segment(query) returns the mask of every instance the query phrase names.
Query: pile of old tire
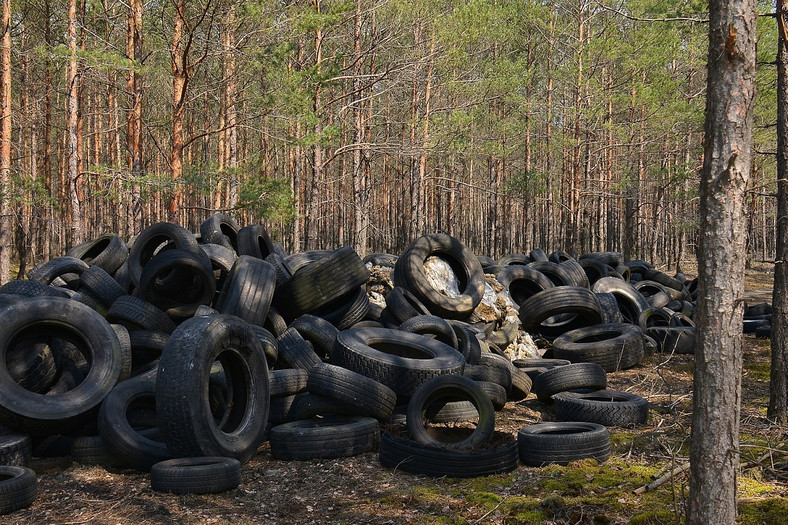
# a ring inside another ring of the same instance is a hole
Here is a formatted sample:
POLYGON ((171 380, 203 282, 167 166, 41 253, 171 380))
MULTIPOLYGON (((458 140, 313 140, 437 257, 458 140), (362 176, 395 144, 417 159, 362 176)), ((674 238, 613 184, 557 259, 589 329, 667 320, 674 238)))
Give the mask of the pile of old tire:
MULTIPOLYGON (((402 316, 401 322, 383 324, 379 309, 371 308, 365 289, 368 271, 352 248, 286 255, 259 224, 240 229, 228 216, 213 216, 194 234, 175 224, 157 223, 142 231, 128 245, 115 235, 105 235, 33 268, 27 281, 15 281, 0 288, 0 306, 7 321, 0 335, 6 356, 0 423, 34 443, 34 456, 70 455, 74 460, 150 471, 152 488, 177 493, 227 490, 237 486, 240 466, 254 455, 265 438, 269 440, 273 457, 288 459, 341 457, 379 449, 381 422, 388 422, 425 382, 435 376, 469 377, 499 410, 510 399, 522 399, 530 392, 530 379, 507 360, 483 349, 482 334, 453 314, 450 320, 432 315, 402 316)), ((478 302, 478 272, 468 271, 470 287, 464 297, 443 306, 463 313, 478 302)), ((466 402, 458 401, 437 411, 436 421, 462 421, 473 417, 466 402)), ((448 250, 454 265, 472 265, 476 260, 454 239, 437 247, 448 250)), ((418 278, 406 267, 402 284, 419 294, 418 278)))
MULTIPOLYGON (((0 330, 6 358, 0 374, 0 424, 32 438, 34 455, 70 454, 77 461, 122 465, 149 472, 153 489, 179 493, 233 489, 238 483, 240 469, 268 439, 272 457, 291 460, 338 458, 379 450, 381 462, 405 471, 413 464, 425 474, 473 477, 516 467, 517 442, 494 431, 494 411, 528 396, 533 382, 570 363, 595 365, 603 374, 638 364, 650 343, 666 350, 668 337, 645 338, 643 330, 690 330, 692 290, 683 282, 679 301, 675 281, 640 261, 624 264, 620 254, 605 252, 575 259, 564 252, 511 254, 497 261, 475 256, 459 240, 443 234, 427 234, 413 241, 400 255, 374 254, 362 260, 351 247, 287 254, 259 224, 240 227, 231 217, 220 214, 209 217, 195 234, 172 223, 154 223, 127 243, 111 233, 75 247, 66 254, 34 267, 27 279, 0 286, 0 303, 6 323, 0 330), (517 336, 517 328, 472 324, 471 317, 486 292, 485 273, 493 273, 518 306, 523 328, 548 342, 559 364, 517 367, 502 349, 517 336), (371 304, 366 288, 370 263, 391 266, 394 287, 385 293, 385 308, 371 304), (449 269, 457 284, 440 288, 426 269, 436 261, 449 269)), ((599 396, 613 396, 608 405, 623 406, 626 401, 599 382, 578 385, 570 381, 546 396, 555 404, 600 402, 599 396), (596 398, 564 399, 595 392, 596 398)), ((571 408, 572 418, 584 418, 571 408)))
POLYGON ((772 328, 771 324, 772 314, 772 306, 767 303, 763 302, 758 304, 750 305, 745 303, 743 322, 743 332, 753 334, 759 339, 770 339, 772 328))
POLYGON ((691 319, 695 281, 687 283, 681 274, 673 278, 642 261, 625 262, 622 254, 617 252, 597 252, 585 254, 576 259, 561 250, 547 255, 543 250, 534 250, 527 254, 509 254, 493 264, 485 258, 479 259, 486 264, 483 271, 493 273, 518 306, 523 330, 548 343, 552 357, 577 362, 597 362, 610 372, 636 366, 653 347, 659 352, 692 353, 694 349, 694 326, 691 319), (643 345, 636 342, 639 337, 645 341, 643 345), (639 327, 640 335, 634 333, 639 327))

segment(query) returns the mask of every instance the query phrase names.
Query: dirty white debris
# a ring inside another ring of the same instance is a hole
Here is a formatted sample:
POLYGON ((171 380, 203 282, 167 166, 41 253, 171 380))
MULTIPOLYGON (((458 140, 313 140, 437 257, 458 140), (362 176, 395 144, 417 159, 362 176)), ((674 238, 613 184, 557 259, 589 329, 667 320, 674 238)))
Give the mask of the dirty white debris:
POLYGON ((443 258, 436 256, 430 256, 424 261, 425 274, 431 287, 437 291, 451 298, 455 298, 463 295, 459 289, 459 280, 448 262, 443 258))

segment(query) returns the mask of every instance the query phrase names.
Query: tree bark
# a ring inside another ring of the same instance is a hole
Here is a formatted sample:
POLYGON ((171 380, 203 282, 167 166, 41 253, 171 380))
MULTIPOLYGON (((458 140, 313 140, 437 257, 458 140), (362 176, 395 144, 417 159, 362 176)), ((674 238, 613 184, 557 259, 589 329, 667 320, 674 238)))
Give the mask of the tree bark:
MULTIPOLYGON (((2 48, 0 52, 0 117, 1 121, 0 128, 0 183, 4 189, 10 188, 12 126, 11 98, 11 0, 2 0, 2 48)), ((0 198, 0 284, 4 283, 9 279, 10 267, 10 254, 12 247, 11 231, 12 227, 10 212, 10 203, 7 195, 3 194, 0 198)))
POLYGON ((773 294, 772 303, 773 307, 772 320, 771 350, 770 395, 767 417, 782 425, 788 424, 788 234, 788 167, 788 7, 785 0, 777 0, 778 42, 777 67, 778 78, 777 97, 777 175, 778 182, 777 205, 776 251, 773 294))
POLYGON ((68 86, 68 122, 67 126, 68 142, 68 175, 70 211, 70 239, 71 245, 76 245, 82 242, 83 229, 81 203, 81 181, 79 169, 80 160, 79 133, 79 83, 80 85, 77 54, 77 0, 69 0, 68 9, 68 35, 69 57, 67 78, 68 86))
POLYGON ((132 192, 128 215, 129 225, 129 230, 139 232, 142 228, 142 214, 141 191, 138 181, 143 173, 142 111, 143 83, 140 71, 143 47, 143 0, 130 0, 127 16, 127 58, 134 60, 134 65, 127 74, 127 91, 129 98, 129 108, 126 125, 127 133, 127 155, 126 162, 132 178, 132 192))
POLYGON ((183 173, 184 127, 184 118, 186 98, 186 90, 188 83, 187 56, 184 44, 185 11, 186 7, 185 0, 174 0, 175 10, 171 52, 172 92, 172 134, 170 160, 171 179, 173 185, 168 207, 169 221, 175 221, 181 205, 181 195, 180 186, 183 173))
POLYGON ((691 470, 688 523, 734 524, 736 517, 736 493, 740 454, 739 445, 742 357, 742 297, 744 278, 745 217, 743 212, 745 192, 751 173, 752 132, 756 63, 756 1, 712 0, 710 4, 708 77, 703 170, 700 186, 700 238, 698 250, 699 275, 693 409, 690 458, 691 470))

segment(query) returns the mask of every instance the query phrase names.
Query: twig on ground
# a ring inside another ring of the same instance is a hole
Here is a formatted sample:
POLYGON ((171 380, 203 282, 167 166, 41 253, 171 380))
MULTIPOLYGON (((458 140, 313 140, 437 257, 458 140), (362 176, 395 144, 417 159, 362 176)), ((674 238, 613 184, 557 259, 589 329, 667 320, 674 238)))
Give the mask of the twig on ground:
POLYGON ((689 469, 691 464, 688 462, 674 469, 653 482, 638 488, 633 491, 637 495, 641 495, 660 486, 671 479, 675 476, 689 469))

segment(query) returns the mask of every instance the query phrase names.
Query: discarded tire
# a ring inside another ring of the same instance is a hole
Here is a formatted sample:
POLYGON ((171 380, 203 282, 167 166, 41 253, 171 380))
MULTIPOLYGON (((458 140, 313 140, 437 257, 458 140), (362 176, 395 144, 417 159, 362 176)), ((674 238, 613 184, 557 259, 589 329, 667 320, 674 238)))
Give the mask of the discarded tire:
POLYGON ((31 469, 23 466, 3 465, 0 468, 0 514, 7 514, 29 506, 35 501, 38 491, 38 481, 35 472, 31 469))
POLYGON ((520 461, 527 466, 538 467, 553 463, 564 465, 577 460, 589 458, 602 462, 606 461, 610 455, 610 442, 608 429, 604 426, 599 424, 579 422, 552 422, 530 425, 520 430, 517 437, 518 449, 520 461))
POLYGON ((492 402, 489 397, 475 381, 464 376, 452 375, 434 377, 422 385, 415 392, 408 405, 407 414, 407 424, 412 439, 429 446, 460 450, 479 447, 490 439, 494 430, 495 415, 492 402), (478 416, 477 426, 469 433, 456 428, 457 432, 449 433, 460 437, 456 440, 438 439, 431 434, 425 425, 425 417, 428 411, 438 405, 458 401, 470 401, 476 409, 478 416))
POLYGON ((341 332, 338 336, 333 358, 334 363, 372 378, 394 390, 398 396, 410 397, 420 385, 436 375, 462 373, 465 361, 462 355, 448 345, 421 335, 384 328, 352 328, 341 332))
POLYGON ((534 379, 532 389, 540 401, 550 403, 554 394, 570 390, 583 389, 601 390, 606 387, 607 379, 605 370, 599 365, 595 363, 578 363, 561 366, 557 366, 540 374, 534 379))
POLYGON ((461 319, 469 315, 481 302, 484 292, 484 275, 478 259, 459 240, 444 234, 432 234, 422 236, 411 243, 402 253, 397 260, 393 275, 395 285, 404 287, 413 293, 431 312, 444 318, 461 319), (425 272, 425 262, 431 257, 438 257, 448 263, 459 282, 458 294, 452 298, 434 288, 425 272))
POLYGON ((607 426, 630 427, 645 423, 648 416, 648 403, 644 398, 632 393, 603 390, 585 393, 577 392, 564 392, 553 395, 556 418, 560 421, 581 421, 601 424, 607 426))
POLYGON ((326 416, 325 417, 294 421, 273 427, 270 432, 269 439, 271 446, 271 453, 274 458, 281 459, 307 460, 314 459, 328 459, 342 457, 349 457, 377 450, 380 442, 379 423, 372 417, 326 416))
POLYGON ((153 465, 151 469, 151 487, 154 491, 178 494, 197 494, 218 493, 234 489, 240 484, 241 474, 241 464, 237 459, 225 457, 207 457, 178 458, 166 460, 153 465))
POLYGON ((108 322, 96 312, 83 304, 69 299, 52 297, 37 297, 8 306, 3 311, 3 322, 0 328, 0 347, 5 351, 27 335, 46 333, 65 337, 79 345, 81 353, 89 358, 89 370, 83 380, 73 388, 64 392, 46 396, 27 390, 16 383, 8 372, 0 373, 0 421, 13 429, 32 434, 62 433, 80 426, 116 384, 121 372, 121 350, 117 335, 108 322))
POLYGON ((195 317, 183 322, 172 335, 159 361, 156 390, 156 411, 160 421, 162 434, 168 447, 176 458, 200 455, 232 457, 244 463, 250 459, 262 441, 269 409, 269 385, 268 370, 262 345, 249 325, 237 317, 221 314, 212 316, 195 317), (227 388, 225 394, 227 408, 218 422, 209 408, 208 387, 213 366, 216 361, 220 363, 226 379, 227 388))
POLYGON ((485 476, 511 471, 516 468, 518 455, 517 442, 513 440, 494 447, 468 450, 451 450, 425 445, 416 441, 392 436, 384 432, 381 438, 379 460, 385 466, 398 470, 435 477, 469 478, 485 476))
POLYGON ((625 323, 611 323, 592 326, 576 329, 568 332, 553 341, 553 357, 561 359, 566 359, 574 363, 583 362, 591 362, 599 364, 608 372, 627 369, 640 363, 645 355, 645 349, 642 332, 637 326, 625 323))
POLYGON ((601 322, 601 309, 594 293, 585 288, 569 286, 562 286, 548 289, 538 293, 531 297, 521 306, 519 314, 524 330, 530 333, 538 334, 546 339, 551 340, 573 329, 597 324, 601 322), (550 321, 550 318, 561 314, 571 314, 559 320, 550 321))

